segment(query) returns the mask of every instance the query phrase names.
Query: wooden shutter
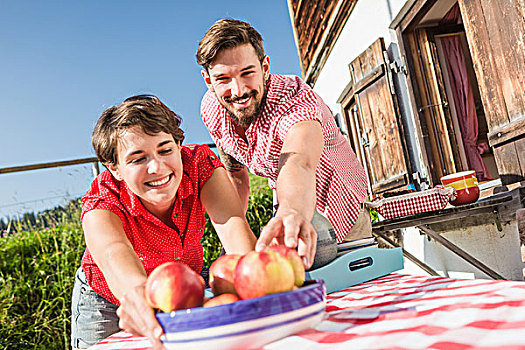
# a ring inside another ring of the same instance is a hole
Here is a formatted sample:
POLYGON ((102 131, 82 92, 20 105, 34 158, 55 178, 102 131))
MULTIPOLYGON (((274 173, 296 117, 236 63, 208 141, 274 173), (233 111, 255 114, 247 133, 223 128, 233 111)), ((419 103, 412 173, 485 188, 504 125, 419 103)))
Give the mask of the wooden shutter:
POLYGON ((399 114, 390 69, 387 62, 388 58, 383 38, 380 38, 349 64, 351 76, 351 81, 346 90, 347 98, 343 98, 342 105, 349 134, 349 140, 356 150, 361 161, 366 168, 373 193, 377 193, 408 184, 408 162, 403 134, 399 120, 399 114))
POLYGON ((481 96, 486 114, 489 131, 488 136, 490 145, 494 148, 494 153, 499 174, 503 184, 525 180, 525 24, 525 0, 458 0, 472 57, 475 63, 474 67, 479 83, 481 96))

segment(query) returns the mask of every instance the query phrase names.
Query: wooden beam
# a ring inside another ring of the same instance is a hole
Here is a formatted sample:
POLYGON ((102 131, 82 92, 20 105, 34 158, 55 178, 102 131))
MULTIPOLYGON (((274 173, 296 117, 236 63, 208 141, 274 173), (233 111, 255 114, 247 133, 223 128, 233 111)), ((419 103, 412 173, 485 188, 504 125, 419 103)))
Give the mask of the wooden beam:
POLYGON ((361 79, 354 83, 353 90, 354 94, 357 93, 361 92, 363 90, 368 86, 384 75, 385 71, 385 67, 383 62, 377 66, 370 72, 365 75, 361 79))
POLYGON ((64 166, 75 165, 90 163, 98 162, 97 157, 88 157, 90 158, 85 158, 73 160, 52 162, 42 163, 29 165, 9 167, 0 169, 0 174, 1 174, 26 171, 31 170, 45 169, 64 166))
MULTIPOLYGON (((27 165, 0 168, 0 174, 19 172, 33 170, 46 169, 64 166, 77 165, 91 163, 97 163, 96 166, 98 170, 98 162, 99 162, 97 157, 90 157, 84 158, 71 160, 50 162, 27 165)), ((211 148, 217 147, 212 143, 206 145, 211 148)))
POLYGON ((405 29, 400 26, 403 21, 411 12, 412 7, 413 7, 417 0, 407 0, 400 10, 398 12, 396 16, 392 21, 389 27, 390 29, 394 29, 397 31, 401 32, 405 29))
MULTIPOLYGON (((301 74, 304 81, 305 78, 305 74, 304 59, 300 46, 299 36, 298 35, 293 6, 292 1, 294 0, 287 0, 290 18, 292 27, 295 44, 299 60, 301 70, 301 74)), ((298 8, 298 13, 301 6, 302 1, 299 1, 298 8)))
POLYGON ((504 96, 500 87, 501 85, 499 74, 496 70, 496 59, 493 53, 491 37, 487 26, 482 4, 481 0, 462 0, 458 1, 463 21, 476 76, 480 91, 489 130, 509 122, 506 102, 504 96))
POLYGON ((497 147, 502 144, 512 141, 515 139, 525 137, 525 115, 523 117, 516 119, 505 125, 499 128, 495 129, 488 133, 488 138, 490 146, 497 147))
POLYGON ((354 93, 353 89, 353 85, 350 81, 343 90, 343 91, 338 98, 336 102, 337 103, 343 105, 348 105, 348 101, 353 97, 354 93))
POLYGON ((498 279, 505 280, 503 276, 493 270, 480 261, 475 258, 436 232, 429 228, 425 226, 417 226, 416 228, 430 237, 466 261, 477 268, 484 273, 494 279, 498 279))
POLYGON ((402 174, 396 176, 392 178, 390 178, 372 185, 373 192, 376 193, 383 192, 391 189, 398 188, 407 184, 407 176, 406 174, 402 174))
POLYGON ((314 86, 317 79, 328 58, 328 57, 341 33, 345 24, 356 5, 357 0, 339 0, 331 18, 326 28, 321 41, 318 46, 314 56, 310 62, 308 67, 308 71, 305 77, 305 81, 312 86, 314 86))
POLYGON ((402 31, 409 29, 414 29, 420 21, 428 11, 438 0, 416 0, 405 14, 405 16, 400 20, 398 25, 402 31))
POLYGON ((313 55, 309 65, 308 70, 306 73, 305 79, 308 80, 312 72, 315 68, 316 62, 321 52, 324 48, 325 42, 331 30, 336 17, 338 16, 341 6, 344 2, 344 0, 337 0, 336 6, 330 18, 322 36, 321 41, 317 44, 315 53, 313 55))
POLYGON ((439 276, 441 275, 437 272, 431 267, 423 262, 407 251, 402 247, 391 240, 381 232, 373 232, 374 235, 388 244, 394 247, 401 247, 402 249, 403 256, 404 256, 426 272, 430 275, 435 276, 439 276))

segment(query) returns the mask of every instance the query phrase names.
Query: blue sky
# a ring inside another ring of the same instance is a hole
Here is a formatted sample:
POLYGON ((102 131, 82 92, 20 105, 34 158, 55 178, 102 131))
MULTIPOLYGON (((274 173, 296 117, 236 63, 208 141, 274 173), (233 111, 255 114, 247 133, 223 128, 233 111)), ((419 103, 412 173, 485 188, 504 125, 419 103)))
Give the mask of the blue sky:
MULTIPOLYGON (((74 159, 94 156, 90 140, 94 123, 104 109, 138 93, 154 93, 182 117, 187 143, 209 143, 211 139, 199 116, 199 105, 206 88, 195 60, 195 53, 199 40, 207 29, 219 18, 230 17, 248 21, 262 34, 266 51, 271 61, 271 72, 300 75, 300 69, 286 0, 246 1, 52 1, 7 1, 0 2, 0 168, 21 165, 74 159)), ((86 165, 0 175, 0 217, 11 216, 28 211, 39 211, 79 196, 85 192, 92 179, 90 166, 86 165)))

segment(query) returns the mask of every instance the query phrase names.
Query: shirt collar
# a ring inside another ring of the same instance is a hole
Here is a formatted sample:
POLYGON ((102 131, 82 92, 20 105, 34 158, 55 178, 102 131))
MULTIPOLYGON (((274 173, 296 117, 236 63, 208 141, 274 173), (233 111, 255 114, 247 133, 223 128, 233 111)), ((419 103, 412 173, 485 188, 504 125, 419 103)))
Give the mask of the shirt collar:
POLYGON ((269 115, 270 115, 274 107, 279 100, 283 98, 283 93, 285 80, 279 75, 270 74, 270 75, 266 83, 266 89, 267 93, 266 98, 264 105, 262 109, 262 113, 259 119, 265 119, 269 115))
POLYGON ((121 191, 121 201, 123 205, 129 212, 132 216, 136 216, 141 214, 142 212, 146 210, 140 201, 140 199, 132 192, 124 181, 120 181, 121 191))
POLYGON ((173 213, 180 213, 182 209, 182 205, 184 200, 194 193, 194 187, 192 182, 188 174, 184 168, 182 177, 181 182, 177 191, 175 202, 173 209, 173 213))

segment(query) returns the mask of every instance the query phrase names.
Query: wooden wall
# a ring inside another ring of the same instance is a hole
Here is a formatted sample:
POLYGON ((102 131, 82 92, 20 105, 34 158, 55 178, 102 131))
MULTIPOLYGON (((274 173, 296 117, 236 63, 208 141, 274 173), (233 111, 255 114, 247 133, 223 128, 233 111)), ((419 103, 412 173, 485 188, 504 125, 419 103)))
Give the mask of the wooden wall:
POLYGON ((489 143, 494 149, 495 157, 499 172, 503 183, 510 183, 525 180, 525 0, 459 0, 460 8, 462 15, 476 74, 478 79, 489 130, 489 143))
POLYGON ((288 0, 289 9, 295 36, 303 77, 307 83, 313 86, 328 56, 353 9, 357 0, 288 0))
POLYGON ((435 44, 431 43, 427 31, 423 28, 408 32, 404 35, 407 58, 410 63, 410 69, 412 76, 412 87, 417 92, 414 97, 417 107, 415 111, 421 124, 421 136, 427 152, 428 164, 432 185, 439 184, 442 176, 463 170, 458 163, 459 156, 456 151, 457 138, 453 131, 453 124, 449 111, 441 69, 437 56, 435 44))
POLYGON ((408 180, 408 164, 402 128, 399 122, 399 111, 392 90, 393 84, 389 76, 389 68, 384 57, 386 51, 383 38, 379 38, 354 60, 349 63, 352 88, 347 92, 352 95, 343 99, 342 104, 343 110, 347 110, 353 98, 356 102, 359 116, 357 122, 346 121, 348 130, 354 135, 364 135, 365 139, 361 143, 358 138, 354 138, 360 143, 363 164, 367 169, 372 190, 375 194, 406 185, 408 180))

